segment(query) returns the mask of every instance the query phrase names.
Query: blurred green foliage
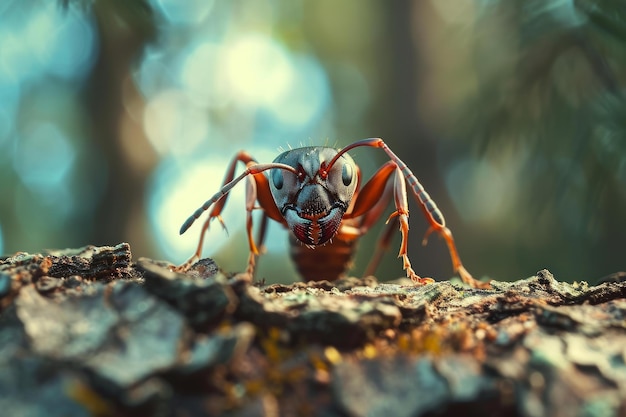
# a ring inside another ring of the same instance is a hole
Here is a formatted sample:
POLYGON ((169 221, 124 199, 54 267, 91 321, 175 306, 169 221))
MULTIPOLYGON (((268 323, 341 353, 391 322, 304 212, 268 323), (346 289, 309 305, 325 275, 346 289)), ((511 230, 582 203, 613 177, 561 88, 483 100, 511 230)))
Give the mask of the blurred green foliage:
MULTIPOLYGON (((0 252, 37 251, 45 248, 130 241, 136 254, 180 262, 192 251, 197 235, 178 237, 177 228, 191 211, 218 188, 229 157, 243 147, 264 161, 272 159, 280 146, 327 142, 341 146, 365 137, 381 137, 405 160, 441 208, 457 240, 461 256, 471 273, 501 280, 519 279, 547 267, 561 280, 593 280, 625 268, 626 196, 626 107, 624 101, 626 73, 626 3, 603 0, 493 0, 380 2, 372 0, 261 0, 257 1, 93 0, 25 1, 7 0, 0 7, 0 252)), ((229 270, 242 269, 246 259, 242 207, 233 196, 229 235, 212 230, 205 252, 229 270)), ((425 249, 419 243, 426 227, 416 206, 412 206, 410 255, 417 272, 445 280, 451 273, 446 246, 434 237, 425 249)), ((268 246, 268 261, 261 261, 260 276, 294 279, 284 246, 268 246)), ((353 152, 367 177, 385 160, 376 150, 353 152)), ((402 275, 395 246, 378 271, 382 280, 402 275)), ((363 238, 354 273, 359 273, 370 256, 377 234, 363 238)), ((269 243, 288 238, 277 227, 269 243)))
POLYGON ((518 154, 517 192, 511 196, 517 209, 510 220, 515 226, 511 230, 517 237, 528 241, 513 247, 527 262, 534 258, 533 252, 545 252, 545 266, 558 261, 563 271, 576 278, 598 276, 611 271, 603 265, 613 265, 613 269, 623 269, 625 249, 622 242, 626 226, 626 218, 623 214, 626 206, 626 107, 624 84, 626 80, 626 4, 618 1, 563 1, 499 2, 485 12, 476 23, 485 29, 483 36, 504 39, 509 49, 504 58, 491 59, 489 50, 478 54, 482 59, 476 63, 477 89, 457 110, 457 120, 451 134, 461 137, 482 155, 492 161, 510 160, 509 154, 518 154), (499 36, 491 31, 494 20, 508 29, 499 36))

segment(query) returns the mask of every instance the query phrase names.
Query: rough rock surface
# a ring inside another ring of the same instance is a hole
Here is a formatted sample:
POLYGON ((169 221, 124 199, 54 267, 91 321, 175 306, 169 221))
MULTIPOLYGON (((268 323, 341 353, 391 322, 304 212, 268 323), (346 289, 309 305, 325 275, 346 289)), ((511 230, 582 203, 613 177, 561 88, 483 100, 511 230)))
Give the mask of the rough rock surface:
POLYGON ((559 282, 545 269, 530 278, 511 283, 492 281, 492 289, 472 289, 446 281, 415 288, 410 282, 379 283, 373 278, 257 286, 237 277, 226 277, 211 260, 202 260, 185 275, 170 271, 169 264, 141 258, 134 264, 128 243, 110 247, 88 247, 33 255, 21 253, 0 261, 0 408, 2 415, 37 416, 179 416, 212 415, 245 416, 434 416, 478 415, 493 416, 626 416, 626 281, 614 278, 596 286, 559 282))

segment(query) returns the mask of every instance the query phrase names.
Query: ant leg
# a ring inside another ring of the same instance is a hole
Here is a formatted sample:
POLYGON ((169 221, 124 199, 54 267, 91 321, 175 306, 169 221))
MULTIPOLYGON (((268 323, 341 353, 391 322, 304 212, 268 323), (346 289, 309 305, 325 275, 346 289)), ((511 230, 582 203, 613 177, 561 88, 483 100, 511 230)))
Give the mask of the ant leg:
POLYGON ((408 277, 418 284, 427 284, 435 281, 431 278, 422 278, 416 274, 412 267, 407 253, 408 241, 408 234, 409 228, 408 219, 409 215, 405 180, 400 168, 396 166, 394 181, 394 196, 396 211, 392 213, 387 221, 389 222, 392 218, 397 217, 402 238, 398 257, 402 258, 403 262, 403 267, 406 271, 408 277))

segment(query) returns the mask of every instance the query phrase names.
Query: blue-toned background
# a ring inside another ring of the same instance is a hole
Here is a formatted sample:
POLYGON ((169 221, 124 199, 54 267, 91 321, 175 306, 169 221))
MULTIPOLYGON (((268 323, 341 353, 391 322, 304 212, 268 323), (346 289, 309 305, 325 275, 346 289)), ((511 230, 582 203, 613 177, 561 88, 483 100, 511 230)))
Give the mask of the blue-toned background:
MULTIPOLYGON (((563 280, 592 280, 626 268, 626 113, 623 96, 626 81, 625 12, 617 3, 556 1, 440 1, 220 0, 84 1, 2 0, 0 10, 0 254, 130 241, 135 255, 182 262, 194 252, 200 225, 179 237, 178 229, 187 216, 220 187, 228 161, 238 150, 245 149, 262 162, 270 162, 281 150, 302 145, 345 145, 362 138, 380 136, 410 166, 442 210, 456 238, 462 259, 473 274, 503 280, 520 279, 546 267, 563 280)), ((214 222, 203 255, 214 257, 227 271, 243 270, 247 258, 242 185, 234 190, 224 215, 228 235, 214 222)), ((417 273, 446 280, 452 273, 444 242, 433 236, 425 249, 419 244, 427 227, 419 209, 412 203, 410 254, 417 273)), ((261 260, 259 278, 283 281, 296 279, 287 254, 287 233, 274 223, 267 241, 267 256, 261 260)), ((361 149, 351 152, 368 178, 386 158, 379 149, 361 149)), ((397 237, 378 274, 382 280, 402 276, 397 237)), ((354 273, 359 274, 370 256, 380 226, 363 239, 354 273)))

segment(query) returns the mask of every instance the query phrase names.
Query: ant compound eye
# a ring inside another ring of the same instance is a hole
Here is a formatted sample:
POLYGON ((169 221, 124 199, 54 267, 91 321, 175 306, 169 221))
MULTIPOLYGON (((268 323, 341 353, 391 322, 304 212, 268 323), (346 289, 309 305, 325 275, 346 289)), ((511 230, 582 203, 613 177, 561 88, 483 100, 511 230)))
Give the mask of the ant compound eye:
POLYGON ((353 176, 353 168, 351 164, 349 163, 345 163, 342 168, 342 180, 344 185, 347 186, 351 184, 353 176))
POLYGON ((283 176, 282 170, 280 169, 273 169, 271 175, 273 184, 275 188, 279 190, 282 189, 284 181, 283 176))

